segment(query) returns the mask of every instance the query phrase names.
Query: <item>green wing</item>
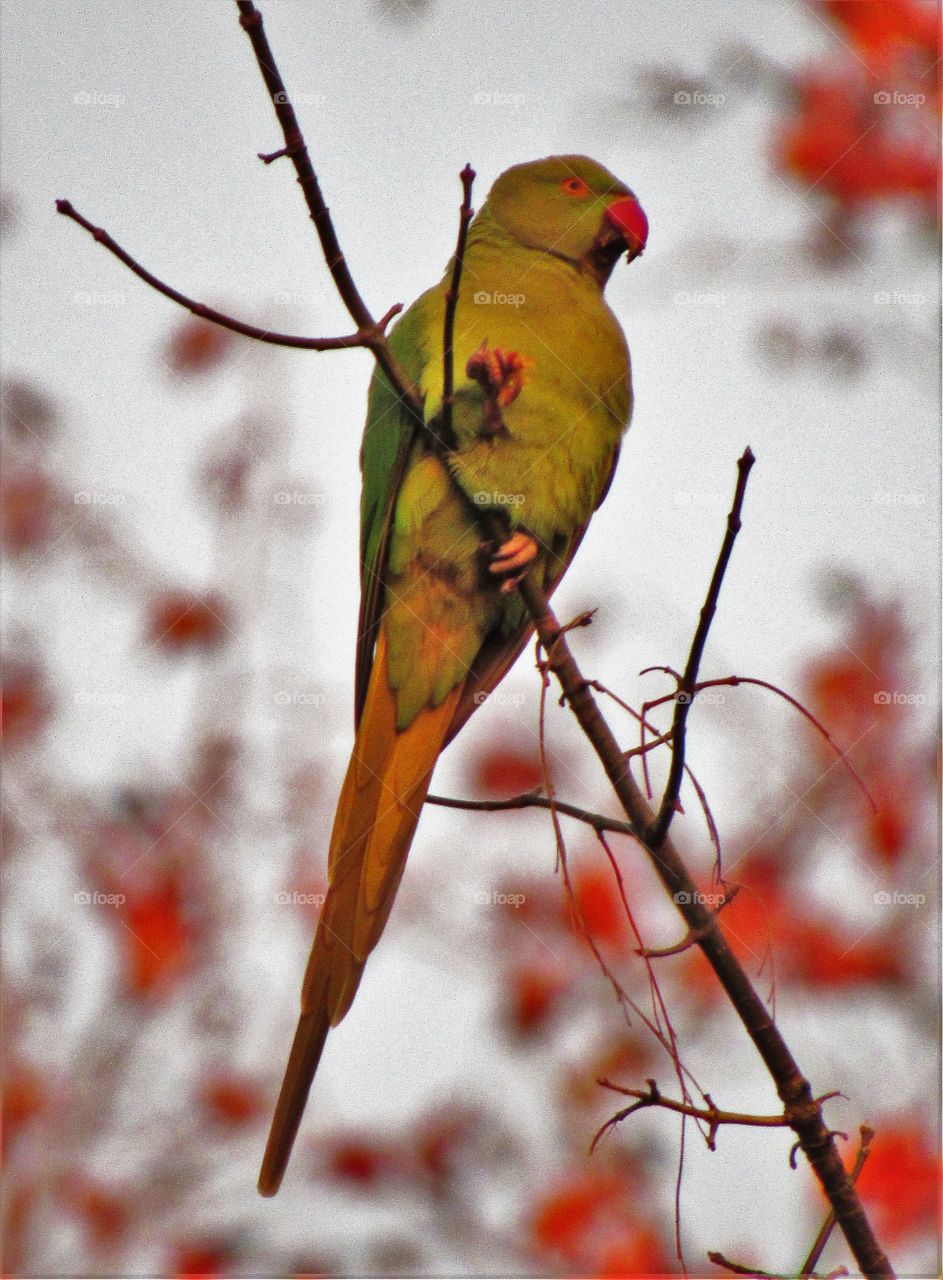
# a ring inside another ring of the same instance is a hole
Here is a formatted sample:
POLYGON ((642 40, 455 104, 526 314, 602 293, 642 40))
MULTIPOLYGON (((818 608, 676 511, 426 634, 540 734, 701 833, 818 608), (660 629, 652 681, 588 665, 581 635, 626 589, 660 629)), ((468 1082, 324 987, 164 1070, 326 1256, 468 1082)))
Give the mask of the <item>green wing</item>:
MULTIPOLYGON (((368 687, 377 635, 383 611, 384 594, 383 571, 386 564, 396 498, 400 489, 417 428, 383 373, 377 368, 370 384, 367 415, 361 450, 362 491, 361 504, 361 597, 358 630, 355 687, 355 724, 359 726, 368 687)), ((426 361, 426 337, 430 312, 434 307, 434 288, 419 297, 390 332, 390 347, 405 376, 420 388, 426 361)))

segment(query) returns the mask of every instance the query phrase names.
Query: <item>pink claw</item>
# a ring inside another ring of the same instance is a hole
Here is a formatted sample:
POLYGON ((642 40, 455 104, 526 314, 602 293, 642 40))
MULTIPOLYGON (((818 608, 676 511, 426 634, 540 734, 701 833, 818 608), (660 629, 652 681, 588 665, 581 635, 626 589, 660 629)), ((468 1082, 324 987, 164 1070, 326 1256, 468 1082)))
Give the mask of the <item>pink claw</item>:
POLYGON ((525 570, 535 559, 538 553, 538 545, 533 536, 522 531, 517 531, 490 557, 489 572, 495 575, 509 575, 501 586, 501 591, 507 594, 517 586, 525 570))

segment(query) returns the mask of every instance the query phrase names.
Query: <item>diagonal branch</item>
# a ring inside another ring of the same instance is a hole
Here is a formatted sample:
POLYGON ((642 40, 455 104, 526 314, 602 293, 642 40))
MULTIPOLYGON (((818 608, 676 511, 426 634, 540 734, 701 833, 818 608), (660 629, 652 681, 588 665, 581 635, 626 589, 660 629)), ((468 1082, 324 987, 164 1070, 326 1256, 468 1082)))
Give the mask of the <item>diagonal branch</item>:
POLYGON ((377 334, 375 340, 369 344, 376 360, 403 403, 419 424, 424 427, 421 397, 399 367, 368 307, 359 293, 341 247, 290 99, 268 42, 261 14, 251 0, 237 0, 240 24, 247 33, 284 137, 285 148, 262 158, 266 164, 281 156, 287 156, 292 162, 312 221, 318 234, 325 261, 340 296, 360 332, 377 334))
MULTIPOLYGON (((665 830, 657 841, 649 834, 655 830, 655 818, 638 785, 632 777, 619 746, 569 648, 563 630, 530 573, 522 579, 519 589, 547 655, 547 664, 558 680, 569 706, 594 749, 635 831, 647 833, 643 843, 654 869, 716 975, 775 1082, 790 1125, 832 1205, 850 1247, 863 1273, 870 1277, 888 1277, 894 1274, 845 1169, 833 1136, 825 1124, 821 1108, 768 1009, 730 947, 714 913, 703 904, 692 877, 665 830)), ((740 495, 745 481, 742 468, 736 492, 740 495)))

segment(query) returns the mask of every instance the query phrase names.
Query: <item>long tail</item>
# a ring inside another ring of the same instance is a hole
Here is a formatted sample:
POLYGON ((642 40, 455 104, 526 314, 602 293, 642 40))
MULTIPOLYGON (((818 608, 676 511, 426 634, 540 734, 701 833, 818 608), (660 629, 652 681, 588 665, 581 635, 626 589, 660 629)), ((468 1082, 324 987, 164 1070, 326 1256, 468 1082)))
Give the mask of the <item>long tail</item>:
POLYGON ((268 1138, 258 1184, 262 1196, 276 1194, 286 1168, 328 1032, 341 1021, 351 1006, 367 957, 379 939, 389 915, 436 762, 461 693, 459 685, 438 708, 423 710, 405 731, 396 732, 394 699, 388 684, 385 637, 381 629, 361 721, 336 812, 329 850, 329 885, 303 983, 302 1010, 268 1138))

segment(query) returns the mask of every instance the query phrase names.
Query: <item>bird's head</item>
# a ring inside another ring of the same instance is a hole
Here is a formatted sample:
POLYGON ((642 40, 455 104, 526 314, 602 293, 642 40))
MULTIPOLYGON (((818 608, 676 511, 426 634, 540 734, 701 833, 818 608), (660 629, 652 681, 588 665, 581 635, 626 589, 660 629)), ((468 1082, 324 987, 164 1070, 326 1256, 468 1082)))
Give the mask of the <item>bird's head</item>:
POLYGON ((602 166, 585 156, 564 154, 510 167, 495 181, 486 203, 491 218, 513 237, 529 247, 544 250, 591 271, 604 285, 623 252, 629 262, 643 252, 647 239, 649 222, 632 191, 602 166))

